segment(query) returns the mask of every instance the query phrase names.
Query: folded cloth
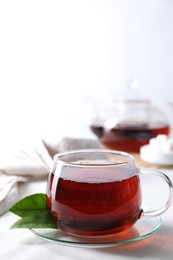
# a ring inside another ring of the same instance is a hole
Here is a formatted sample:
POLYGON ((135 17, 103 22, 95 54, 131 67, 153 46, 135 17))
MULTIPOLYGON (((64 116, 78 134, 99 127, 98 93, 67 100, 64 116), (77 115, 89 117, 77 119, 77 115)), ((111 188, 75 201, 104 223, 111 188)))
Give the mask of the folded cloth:
POLYGON ((18 187, 17 183, 30 181, 32 179, 36 179, 43 176, 47 175, 49 170, 52 163, 52 159, 49 154, 42 140, 40 140, 33 144, 26 144, 21 147, 17 148, 13 147, 4 149, 0 152, 0 215, 6 211, 14 202, 18 200, 18 187))
POLYGON ((7 211, 9 207, 13 204, 19 199, 18 188, 18 182, 27 182, 36 179, 47 177, 53 160, 53 156, 57 153, 61 153, 66 151, 80 149, 85 149, 100 148, 97 140, 77 138, 69 138, 63 138, 56 144, 50 144, 44 140, 40 140, 31 144, 26 144, 18 148, 8 149, 0 151, 0 215, 7 211))
POLYGON ((81 138, 77 138, 65 137, 67 138, 62 138, 58 144, 58 152, 61 153, 72 150, 81 149, 99 149, 100 147, 98 141, 94 139, 81 138))

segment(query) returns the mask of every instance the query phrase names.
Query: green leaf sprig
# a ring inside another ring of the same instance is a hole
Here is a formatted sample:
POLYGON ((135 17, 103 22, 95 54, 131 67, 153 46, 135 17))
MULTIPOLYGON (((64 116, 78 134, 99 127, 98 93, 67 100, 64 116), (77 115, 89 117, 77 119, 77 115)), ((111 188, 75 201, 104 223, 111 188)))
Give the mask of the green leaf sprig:
POLYGON ((19 201, 9 209, 9 211, 21 217, 21 219, 17 220, 11 227, 11 229, 18 228, 57 228, 51 217, 49 216, 46 205, 46 194, 41 193, 37 193, 31 195, 24 198, 19 201))

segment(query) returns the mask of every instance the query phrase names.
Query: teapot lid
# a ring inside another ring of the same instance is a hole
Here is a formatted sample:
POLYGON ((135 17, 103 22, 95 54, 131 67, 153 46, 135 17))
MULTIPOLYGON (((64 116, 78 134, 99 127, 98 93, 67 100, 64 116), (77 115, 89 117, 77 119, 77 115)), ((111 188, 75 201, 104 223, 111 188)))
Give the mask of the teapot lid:
POLYGON ((127 82, 126 86, 121 91, 118 96, 115 100, 117 102, 125 102, 131 104, 129 103, 134 103, 148 104, 148 106, 151 102, 151 98, 150 100, 149 98, 144 96, 139 86, 139 84, 138 80, 134 79, 135 78, 130 78, 127 82))

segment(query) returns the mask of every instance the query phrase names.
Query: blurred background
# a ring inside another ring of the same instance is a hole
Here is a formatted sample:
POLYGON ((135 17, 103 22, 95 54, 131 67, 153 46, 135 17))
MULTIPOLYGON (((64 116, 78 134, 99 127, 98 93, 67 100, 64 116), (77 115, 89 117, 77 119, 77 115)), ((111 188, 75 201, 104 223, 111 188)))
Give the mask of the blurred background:
POLYGON ((161 104, 173 100, 173 0, 89 0, 85 1, 77 0, 46 1, 42 0, 16 1, 0 0, 0 120, 1 124, 0 131, 0 142, 17 141, 22 138, 29 140, 36 137, 53 140, 63 136, 81 136, 93 137, 87 123, 85 112, 87 97, 93 97, 99 100, 115 99, 126 86, 129 79, 138 80, 140 93, 161 104))

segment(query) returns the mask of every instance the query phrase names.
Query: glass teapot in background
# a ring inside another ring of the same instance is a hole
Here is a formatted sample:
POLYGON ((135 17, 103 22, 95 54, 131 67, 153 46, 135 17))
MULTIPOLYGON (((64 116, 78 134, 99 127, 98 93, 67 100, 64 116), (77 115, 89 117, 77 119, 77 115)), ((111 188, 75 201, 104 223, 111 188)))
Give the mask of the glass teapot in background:
POLYGON ((107 103, 101 102, 103 103, 99 104, 94 99, 90 100, 90 104, 89 108, 90 112, 89 121, 89 126, 91 130, 99 140, 102 147, 107 149, 118 150, 134 153, 138 153, 141 146, 147 144, 150 139, 160 134, 168 135, 171 131, 171 127, 167 116, 165 112, 159 107, 154 104, 151 100, 138 98, 134 95, 133 97, 127 94, 130 97, 121 98, 107 103))

